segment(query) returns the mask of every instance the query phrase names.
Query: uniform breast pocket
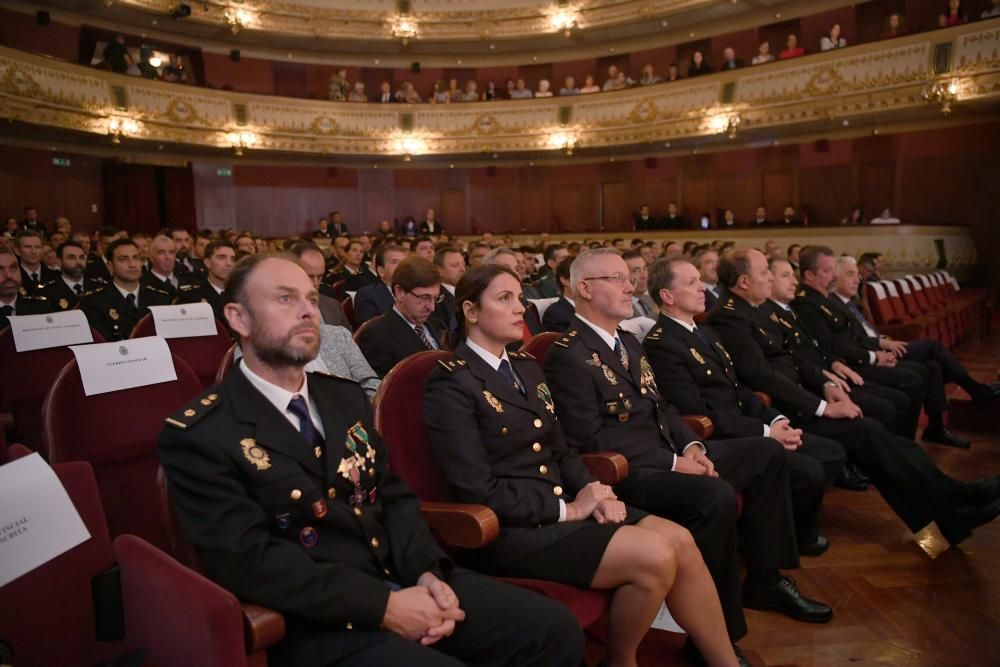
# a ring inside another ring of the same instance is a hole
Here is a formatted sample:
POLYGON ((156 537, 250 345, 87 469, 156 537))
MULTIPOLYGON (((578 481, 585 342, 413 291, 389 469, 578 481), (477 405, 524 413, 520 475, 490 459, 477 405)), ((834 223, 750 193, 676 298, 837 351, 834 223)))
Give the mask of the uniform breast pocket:
POLYGON ((307 506, 321 496, 320 490, 309 476, 300 473, 285 476, 277 479, 263 480, 253 485, 252 493, 257 501, 269 512, 281 511, 295 513, 299 508, 307 506))
POLYGON ((602 403, 601 410, 604 414, 616 417, 620 421, 627 421, 630 415, 632 408, 632 400, 620 389, 616 387, 610 387, 602 390, 601 399, 602 403))

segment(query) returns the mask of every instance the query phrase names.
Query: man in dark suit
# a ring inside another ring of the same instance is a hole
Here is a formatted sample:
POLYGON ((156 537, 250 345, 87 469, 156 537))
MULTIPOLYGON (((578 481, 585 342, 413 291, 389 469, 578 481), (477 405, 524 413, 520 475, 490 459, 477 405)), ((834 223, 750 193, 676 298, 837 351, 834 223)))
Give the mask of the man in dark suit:
POLYGON ((329 230, 329 224, 328 219, 324 217, 318 221, 318 229, 312 232, 311 236, 315 239, 317 238, 328 239, 332 238, 332 234, 329 230))
POLYGON ((669 202, 667 214, 661 224, 661 228, 668 229, 685 229, 689 226, 687 222, 680 213, 677 204, 673 202, 669 202))
POLYGON ((148 256, 149 262, 149 270, 141 277, 141 282, 167 292, 175 299, 180 291, 187 291, 195 288, 202 282, 199 278, 201 271, 189 271, 179 274, 174 270, 178 267, 176 248, 174 241, 165 235, 158 235, 149 242, 148 256))
POLYGON ((801 219, 796 217, 795 209, 790 205, 785 207, 783 214, 783 218, 776 224, 780 227, 799 226, 804 226, 804 221, 801 219))
POLYGON ((434 209, 428 209, 425 214, 425 218, 419 225, 420 235, 427 236, 438 236, 444 231, 442 225, 436 219, 436 213, 434 209))
POLYGON ((652 216, 648 205, 644 203, 640 206, 639 213, 635 218, 634 227, 635 231, 643 231, 656 229, 660 228, 659 221, 652 216))
POLYGON ((105 226, 98 230, 95 241, 92 245, 91 237, 82 232, 75 232, 70 238, 82 246, 87 253, 87 263, 85 272, 86 278, 100 278, 106 283, 111 281, 111 276, 104 258, 104 253, 108 245, 117 238, 119 233, 115 227, 105 226))
POLYGON ((106 258, 113 281, 105 287, 92 292, 84 292, 81 306, 91 326, 101 334, 106 341, 120 341, 128 338, 138 321, 149 312, 149 307, 156 305, 169 305, 174 299, 168 292, 141 282, 141 261, 138 248, 129 238, 116 239, 107 247, 106 258))
POLYGON ((762 350, 782 347, 784 343, 779 324, 761 314, 759 307, 771 295, 773 278, 764 255, 758 251, 741 249, 724 256, 718 273, 726 291, 707 319, 732 356, 739 380, 771 395, 776 407, 789 415, 792 425, 809 433, 833 439, 841 444, 871 479, 890 506, 916 536, 916 543, 934 557, 941 551, 966 539, 976 527, 993 520, 1000 512, 1000 484, 996 478, 964 484, 945 475, 915 442, 891 434, 880 421, 865 416, 844 390, 831 380, 822 387, 822 398, 803 386, 807 381, 796 367, 774 363, 762 350))
POLYGON ((203 260, 207 269, 206 280, 199 284, 187 288, 181 287, 176 300, 177 303, 187 303, 206 302, 210 304, 217 320, 227 323, 223 312, 224 302, 223 294, 226 282, 235 265, 235 248, 229 241, 221 240, 214 240, 206 247, 203 260))
POLYGON ((651 293, 660 310, 657 324, 644 339, 643 346, 665 398, 683 414, 696 414, 708 416, 715 426, 713 437, 719 439, 765 436, 779 441, 786 451, 800 554, 816 556, 826 551, 829 542, 819 534, 819 518, 825 488, 838 478, 845 460, 845 452, 839 444, 829 439, 807 434, 792 426, 788 418, 776 409, 766 406, 739 380, 728 352, 711 328, 695 324, 694 317, 704 312, 704 290, 698 270, 686 258, 660 259, 650 270, 651 293))
POLYGON ((375 257, 375 266, 379 281, 359 289, 354 299, 355 311, 355 320, 359 326, 369 319, 378 315, 384 314, 391 310, 395 303, 395 298, 391 285, 395 269, 406 257, 406 253, 400 246, 392 245, 383 245, 377 251, 375 257))
POLYGON ((562 333, 568 329, 575 315, 575 305, 572 299, 573 290, 570 281, 570 267, 575 258, 567 257, 556 267, 556 277, 561 287, 562 291, 557 301, 549 305, 543 314, 541 320, 542 328, 546 331, 562 333))
MULTIPOLYGON (((524 290, 525 298, 550 298, 559 296, 561 292, 560 286, 555 274, 556 267, 570 254, 566 244, 562 243, 553 243, 545 246, 543 250, 543 260, 545 264, 542 268, 542 276, 532 285, 526 285, 524 290)), ((470 263, 471 267, 475 265, 470 263)))
POLYGON ((364 392, 354 381, 303 372, 305 364, 317 356, 320 340, 315 287, 299 266, 283 259, 257 255, 240 262, 231 277, 226 294, 226 316, 241 342, 244 358, 238 370, 168 418, 159 440, 159 452, 180 522, 208 576, 243 600, 268 606, 286 615, 284 639, 268 652, 271 665, 364 667, 389 664, 443 667, 457 663, 577 667, 582 657, 583 638, 567 609, 559 604, 454 567, 421 518, 418 498, 388 469, 385 448, 375 428, 364 392))
POLYGON ((395 305, 377 321, 360 331, 358 344, 365 357, 380 377, 384 377, 399 361, 415 353, 431 349, 442 349, 438 331, 434 331, 432 316, 440 296, 440 273, 433 263, 423 258, 412 256, 399 263, 393 274, 392 287, 395 297, 395 305))
POLYGON ((202 277, 206 272, 206 268, 204 264, 195 259, 191 253, 192 251, 193 240, 191 235, 186 229, 175 228, 170 231, 170 238, 174 242, 176 258, 174 270, 179 276, 188 273, 193 273, 197 277, 202 277))
POLYGON ((701 282, 705 289, 705 312, 711 311, 717 301, 720 294, 718 282, 718 276, 717 271, 719 259, 718 252, 710 248, 698 251, 693 259, 694 266, 699 270, 701 282))
POLYGON ((44 238, 48 236, 48 231, 45 225, 38 218, 37 209, 31 206, 24 208, 25 217, 19 224, 19 229, 22 230, 36 232, 44 238))
POLYGON ((723 61, 720 67, 720 71, 726 71, 738 69, 744 67, 744 61, 736 57, 735 50, 731 47, 726 47, 723 52, 723 61))
POLYGON ((802 621, 825 622, 833 618, 830 607, 801 596, 791 579, 780 574, 780 568, 793 568, 799 565, 791 507, 787 461, 779 442, 761 437, 702 443, 662 396, 638 340, 616 326, 631 315, 631 285, 628 268, 616 251, 596 248, 578 256, 570 269, 577 314, 566 334, 555 342, 546 355, 545 370, 568 443, 580 451, 615 450, 629 460, 629 477, 614 488, 619 500, 682 524, 692 532, 716 584, 730 636, 734 643, 747 632, 741 607, 777 610, 802 621), (748 574, 740 594, 735 493, 745 495, 740 530, 748 564, 748 574))
POLYGON ((51 306, 46 297, 31 295, 21 287, 21 274, 17 257, 9 250, 0 249, 0 331, 8 327, 10 316, 21 315, 42 314, 51 312, 51 306))
POLYGON ((330 231, 334 237, 342 236, 346 236, 349 234, 348 227, 343 221, 343 215, 338 211, 333 211, 330 215, 330 223, 331 221, 330 231))
MULTIPOLYGON (((319 247, 310 242, 301 242, 291 247, 291 253, 298 258, 299 263, 313 282, 317 289, 321 290, 325 266, 325 258, 319 247)), ((346 315, 340 302, 333 298, 320 293, 318 299, 318 307, 323 324, 342 326, 353 332, 353 328, 346 315)))
POLYGON ((387 81, 383 81, 380 85, 380 90, 374 101, 377 103, 383 104, 396 103, 398 101, 393 94, 391 88, 391 84, 387 81))
POLYGON ((328 277, 327 281, 332 284, 343 281, 342 291, 347 292, 356 292, 364 287, 378 282, 378 278, 370 269, 364 258, 365 254, 363 244, 358 240, 350 240, 346 245, 343 262, 339 270, 328 277))
POLYGON ((85 277, 86 253, 80 245, 72 241, 67 241, 58 248, 61 267, 61 276, 47 285, 41 292, 52 306, 53 310, 58 312, 73 309, 79 306, 83 294, 106 286, 105 282, 99 278, 89 279, 85 277))
POLYGON ((42 236, 39 232, 32 230, 20 230, 15 237, 15 245, 20 261, 21 285, 28 294, 35 295, 40 294, 43 287, 59 277, 59 272, 48 267, 42 262, 43 248, 42 236))
POLYGON ((458 311, 455 299, 455 288, 465 273, 467 268, 463 254, 455 246, 448 246, 437 251, 434 256, 434 263, 441 275, 441 298, 432 317, 437 328, 443 331, 447 331, 454 335, 458 333, 458 311))
POLYGON ((770 226, 774 223, 767 219, 767 215, 766 208, 762 205, 760 205, 756 208, 754 216, 750 223, 750 227, 759 227, 770 226))

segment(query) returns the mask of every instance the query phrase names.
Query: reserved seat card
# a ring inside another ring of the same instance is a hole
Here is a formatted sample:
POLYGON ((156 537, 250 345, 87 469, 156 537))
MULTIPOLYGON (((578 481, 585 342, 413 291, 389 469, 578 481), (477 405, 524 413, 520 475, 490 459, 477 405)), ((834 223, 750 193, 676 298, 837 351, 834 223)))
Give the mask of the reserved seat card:
POLYGON ((16 351, 21 352, 93 342, 93 335, 85 315, 81 310, 75 309, 61 312, 33 315, 11 316, 9 319, 16 351))
POLYGON ((198 303, 156 306, 150 306, 157 336, 164 338, 175 338, 209 336, 213 336, 217 334, 216 321, 211 305, 205 302, 198 303))
POLYGON ((76 358, 86 396, 177 380, 172 356, 165 339, 157 336, 114 342, 70 347, 76 358))

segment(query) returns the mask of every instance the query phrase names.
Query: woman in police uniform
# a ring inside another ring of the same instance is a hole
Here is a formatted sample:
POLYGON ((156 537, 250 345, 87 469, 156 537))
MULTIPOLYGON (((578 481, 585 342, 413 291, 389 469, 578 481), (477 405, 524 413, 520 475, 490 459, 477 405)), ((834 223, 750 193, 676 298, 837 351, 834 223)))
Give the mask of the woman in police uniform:
POLYGON ((499 265, 483 265, 467 272, 456 288, 456 303, 465 338, 457 347, 454 359, 444 360, 429 379, 424 403, 430 439, 437 463, 459 501, 488 505, 498 516, 501 526, 500 536, 488 547, 467 555, 469 564, 495 575, 558 581, 584 588, 613 589, 610 616, 608 665, 635 665, 636 649, 664 600, 710 665, 737 665, 736 657, 727 635, 715 587, 691 535, 681 526, 623 505, 608 486, 596 482, 576 454, 566 445, 541 368, 527 352, 507 352, 504 346, 522 338, 524 309, 520 281, 512 271, 499 265))

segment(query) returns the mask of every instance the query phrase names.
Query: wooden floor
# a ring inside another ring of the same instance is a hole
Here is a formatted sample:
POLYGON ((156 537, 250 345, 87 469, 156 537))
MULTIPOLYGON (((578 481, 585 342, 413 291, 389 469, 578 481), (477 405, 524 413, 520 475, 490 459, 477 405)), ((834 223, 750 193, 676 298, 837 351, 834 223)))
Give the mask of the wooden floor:
MULTIPOLYGON (((931 562, 908 538, 910 534, 873 488, 863 493, 832 489, 826 497, 821 531, 832 541, 830 551, 818 558, 803 558, 801 570, 791 572, 803 592, 834 606, 835 620, 825 625, 801 624, 774 613, 746 611, 749 633, 739 644, 754 666, 787 667, 823 667, 877 665, 920 667, 1000 667, 1000 520, 978 530, 970 539, 931 562)), ((955 478, 966 480, 1000 474, 1000 403, 989 413, 972 420, 963 408, 963 419, 956 431, 973 441, 972 449, 964 451, 931 445, 925 446, 940 467, 955 478)), ((955 351, 974 377, 995 382, 1000 364, 1000 330, 996 326, 991 337, 961 344, 955 351)), ((641 666, 683 664, 676 652, 676 638, 650 635, 641 648, 641 666)), ((953 391, 953 403, 962 400, 963 392, 953 391)))

